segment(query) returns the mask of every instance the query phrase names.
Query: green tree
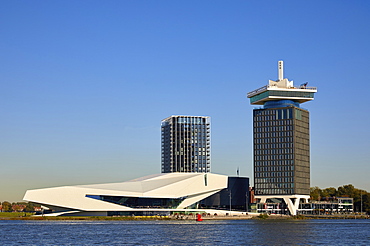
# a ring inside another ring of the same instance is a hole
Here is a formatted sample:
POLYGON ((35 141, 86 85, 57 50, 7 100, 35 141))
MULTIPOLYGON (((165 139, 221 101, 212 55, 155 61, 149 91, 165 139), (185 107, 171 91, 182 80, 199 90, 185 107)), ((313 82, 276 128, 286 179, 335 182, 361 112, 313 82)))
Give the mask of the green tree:
POLYGON ((322 196, 325 197, 336 197, 337 195, 337 190, 335 188, 331 187, 330 188, 326 188, 322 190, 322 196))
POLYGON ((355 211, 360 212, 361 212, 361 208, 362 210, 362 212, 370 212, 370 206, 369 195, 370 195, 367 191, 358 189, 357 188, 354 197, 353 196, 354 200, 355 211), (362 208, 361 207, 362 204, 362 208))
POLYGON ((350 197, 354 198, 356 194, 354 193, 356 193, 356 189, 355 188, 352 184, 347 184, 349 185, 345 185, 338 188, 338 197, 350 197))
POLYGON ((33 204, 29 202, 30 203, 27 203, 25 208, 24 211, 27 212, 34 212, 34 205, 33 204))
POLYGON ((365 194, 362 194, 363 211, 363 212, 367 212, 367 214, 370 214, 370 193, 366 192, 365 194))
POLYGON ((321 190, 320 188, 316 186, 317 187, 311 187, 310 190, 310 194, 311 200, 314 200, 319 201, 321 198, 321 190))
POLYGON ((2 211, 5 212, 11 212, 13 211, 12 206, 13 205, 9 202, 5 201, 2 203, 2 211))

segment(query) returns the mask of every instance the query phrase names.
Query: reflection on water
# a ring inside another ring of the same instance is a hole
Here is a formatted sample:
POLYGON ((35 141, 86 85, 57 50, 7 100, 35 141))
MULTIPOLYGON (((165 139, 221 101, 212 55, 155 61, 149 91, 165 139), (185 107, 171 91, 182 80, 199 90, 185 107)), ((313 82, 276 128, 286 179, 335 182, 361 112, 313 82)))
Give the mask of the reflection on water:
POLYGON ((227 221, 205 221, 201 222, 189 221, 0 221, 0 245, 89 245, 93 244, 126 245, 231 245, 315 245, 319 244, 326 245, 370 245, 370 220, 291 220, 287 221, 269 220, 229 220, 227 221))

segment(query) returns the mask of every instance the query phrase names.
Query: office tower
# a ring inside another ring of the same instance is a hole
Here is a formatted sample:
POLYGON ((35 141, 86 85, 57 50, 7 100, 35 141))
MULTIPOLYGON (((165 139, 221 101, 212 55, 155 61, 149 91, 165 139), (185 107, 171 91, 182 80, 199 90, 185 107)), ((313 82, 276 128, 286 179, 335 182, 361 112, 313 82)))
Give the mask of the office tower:
POLYGON ((202 116, 171 116, 161 121, 161 137, 162 135, 161 143, 162 151, 161 149, 162 157, 162 173, 179 172, 210 172, 210 118, 202 116))
POLYGON ((307 82, 297 87, 293 86, 293 82, 283 77, 283 61, 278 61, 278 81, 269 80, 269 84, 246 94, 252 105, 264 105, 260 108, 253 109, 254 158, 254 177, 255 195, 257 199, 260 199, 260 203, 265 203, 266 199, 275 198, 283 199, 290 210, 291 214, 295 214, 299 204, 300 199, 308 200, 310 192, 310 151, 309 128, 309 114, 308 110, 301 108, 300 104, 314 99, 314 94, 318 90, 314 87, 307 87, 307 82))

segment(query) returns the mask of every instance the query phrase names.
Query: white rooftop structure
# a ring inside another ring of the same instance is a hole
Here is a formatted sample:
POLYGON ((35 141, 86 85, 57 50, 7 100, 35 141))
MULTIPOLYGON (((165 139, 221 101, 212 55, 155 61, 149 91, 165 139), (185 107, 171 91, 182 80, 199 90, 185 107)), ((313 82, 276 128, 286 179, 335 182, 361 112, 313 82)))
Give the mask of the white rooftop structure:
POLYGON ((250 103, 253 105, 263 105, 266 101, 281 100, 291 100, 299 103, 303 103, 314 99, 314 95, 317 91, 317 87, 307 87, 307 82, 302 84, 297 87, 294 86, 293 81, 289 81, 286 77, 285 79, 283 73, 284 72, 283 61, 278 61, 278 80, 269 80, 269 84, 248 93, 247 94, 247 98, 250 98, 250 103))

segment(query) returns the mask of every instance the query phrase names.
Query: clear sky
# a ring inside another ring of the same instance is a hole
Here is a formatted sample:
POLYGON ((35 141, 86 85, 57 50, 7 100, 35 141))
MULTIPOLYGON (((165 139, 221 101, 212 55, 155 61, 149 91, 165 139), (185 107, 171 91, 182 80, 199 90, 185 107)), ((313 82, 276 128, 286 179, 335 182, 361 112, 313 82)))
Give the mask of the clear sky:
POLYGON ((67 185, 118 182, 160 172, 160 121, 171 115, 198 115, 211 117, 212 157, 211 171, 215 173, 234 175, 239 166, 241 175, 252 177, 252 108, 245 94, 267 84, 269 79, 277 80, 277 61, 284 60, 285 76, 297 85, 307 82, 318 89, 315 100, 301 105, 310 110, 311 124, 311 186, 336 187, 347 184, 370 191, 370 1, 222 1, 218 0, 188 1, 117 1, 51 1, 1 0, 0 13, 0 201, 21 201, 26 189, 31 189, 67 185))

